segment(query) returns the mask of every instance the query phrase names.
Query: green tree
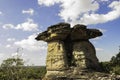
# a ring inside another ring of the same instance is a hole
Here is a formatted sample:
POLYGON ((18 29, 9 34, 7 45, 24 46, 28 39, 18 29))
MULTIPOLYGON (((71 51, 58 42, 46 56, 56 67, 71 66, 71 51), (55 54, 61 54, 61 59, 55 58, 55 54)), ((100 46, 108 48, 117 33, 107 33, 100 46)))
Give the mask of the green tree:
POLYGON ((112 72, 117 73, 115 74, 120 74, 120 51, 117 55, 112 57, 110 61, 111 65, 112 72))
POLYGON ((117 55, 112 57, 110 61, 113 67, 114 66, 120 66, 120 51, 117 55))
POLYGON ((116 65, 120 66, 120 51, 116 56, 115 61, 116 65))
POLYGON ((17 48, 17 52, 16 50, 17 55, 16 55, 11 58, 9 58, 5 60, 3 60, 2 64, 0 66, 0 80, 31 80, 40 79, 44 76, 46 72, 46 68, 45 67, 41 67, 29 66, 25 66, 24 64, 24 60, 20 58, 21 56, 17 54, 22 50, 24 49, 22 48, 17 48))
POLYGON ((43 76, 44 78, 44 76, 46 72, 46 67, 42 66, 41 67, 39 66, 24 66, 24 62, 23 59, 22 59, 18 56, 16 57, 9 58, 3 61, 0 68, 0 80, 30 80, 41 79, 43 76))
POLYGON ((1 65, 1 69, 0 69, 2 73, 0 74, 2 74, 1 78, 5 80, 20 80, 21 79, 23 74, 22 71, 23 70, 22 67, 24 66, 24 62, 23 59, 21 59, 18 57, 15 58, 14 56, 13 58, 9 58, 3 61, 3 63, 1 65))
POLYGON ((103 71, 109 73, 112 69, 111 68, 111 64, 108 60, 107 62, 101 62, 100 64, 103 71))
POLYGON ((20 67, 24 65, 23 59, 18 58, 20 57, 15 58, 13 57, 14 58, 9 58, 5 60, 3 60, 3 64, 2 62, 1 67, 20 67))

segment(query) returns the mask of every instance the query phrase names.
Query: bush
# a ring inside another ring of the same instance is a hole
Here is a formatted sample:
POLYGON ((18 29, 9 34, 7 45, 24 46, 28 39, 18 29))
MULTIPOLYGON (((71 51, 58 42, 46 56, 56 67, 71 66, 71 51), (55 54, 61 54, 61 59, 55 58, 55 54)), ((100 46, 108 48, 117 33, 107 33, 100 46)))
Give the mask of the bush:
POLYGON ((112 71, 116 74, 120 75, 120 66, 116 66, 112 68, 112 71))
POLYGON ((21 60, 18 56, 17 58, 9 58, 3 61, 2 65, 1 63, 0 72, 0 80, 30 80, 41 79, 43 76, 44 78, 44 76, 46 72, 46 67, 42 66, 41 67, 39 66, 40 67, 36 66, 24 66, 24 62, 22 58, 21 60))
POLYGON ((100 64, 103 72, 111 73, 109 72, 112 70, 111 63, 109 62, 101 62, 100 64))

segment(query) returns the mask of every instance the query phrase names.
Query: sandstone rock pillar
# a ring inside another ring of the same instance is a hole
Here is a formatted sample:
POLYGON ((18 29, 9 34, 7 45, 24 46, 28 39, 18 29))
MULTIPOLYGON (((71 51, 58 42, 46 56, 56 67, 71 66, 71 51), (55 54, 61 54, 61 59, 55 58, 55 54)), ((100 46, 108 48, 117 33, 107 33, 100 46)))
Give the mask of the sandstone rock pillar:
POLYGON ((99 30, 93 29, 87 29, 86 26, 82 25, 78 25, 80 24, 76 25, 75 25, 72 30, 71 35, 71 39, 73 43, 73 53, 72 51, 74 58, 75 59, 73 59, 75 63, 75 67, 82 69, 84 68, 97 70, 100 69, 99 63, 97 58, 96 55, 95 49, 94 47, 89 40, 89 39, 94 38, 98 36, 101 36, 102 34, 99 30))
MULTIPOLYGON (((102 34, 99 30, 95 29, 88 29, 86 26, 78 24, 74 26, 72 27, 74 28, 70 28, 70 24, 66 23, 58 23, 60 24, 53 25, 49 27, 48 27, 47 31, 45 31, 39 34, 36 38, 36 40, 42 40, 48 43, 48 48, 46 62, 46 66, 47 72, 45 76, 45 79, 48 80, 56 80, 59 78, 57 77, 75 78, 75 79, 80 78, 80 74, 81 70, 90 70, 88 69, 95 70, 100 70, 100 68, 98 60, 96 56, 95 48, 89 40, 89 39, 97 37, 102 35, 102 34)), ((61 80, 63 79, 58 79, 61 80)))
POLYGON ((68 61, 67 59, 65 46, 64 39, 66 39, 66 38, 70 32, 70 25, 66 23, 62 24, 64 23, 60 23, 60 24, 50 26, 47 30, 47 31, 44 32, 39 34, 37 38, 35 39, 40 40, 42 40, 47 42, 48 44, 47 55, 46 62, 46 66, 47 72, 45 77, 53 76, 57 75, 59 76, 60 74, 60 76, 64 75, 64 71, 68 69, 68 61))

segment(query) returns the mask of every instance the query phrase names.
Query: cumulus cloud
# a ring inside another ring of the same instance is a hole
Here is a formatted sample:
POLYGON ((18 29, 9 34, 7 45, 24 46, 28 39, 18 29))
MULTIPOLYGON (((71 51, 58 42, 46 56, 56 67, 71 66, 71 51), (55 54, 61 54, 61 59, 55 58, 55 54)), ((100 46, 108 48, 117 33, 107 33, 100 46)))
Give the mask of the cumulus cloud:
POLYGON ((110 1, 108 0, 100 0, 103 2, 110 1))
POLYGON ((0 64, 1 64, 5 57, 5 54, 4 53, 0 53, 0 64))
POLYGON ((111 11, 106 14, 84 14, 82 18, 77 22, 79 22, 87 24, 93 24, 104 23, 110 21, 111 21, 120 17, 120 1, 115 1, 111 3, 108 7, 112 9, 112 11, 111 11))
POLYGON ((103 51, 105 49, 99 48, 95 48, 97 52, 98 51, 103 51))
POLYGON ((13 53, 10 55, 13 57, 18 57, 16 56, 23 57, 24 55, 24 53, 20 53, 17 52, 13 53))
POLYGON ((2 53, 0 53, 0 58, 3 58, 4 54, 2 53))
MULTIPOLYGON (((105 23, 106 22, 111 21, 120 17, 120 1, 116 1, 110 2, 112 3, 107 6, 112 10, 105 14, 97 14, 96 11, 99 10, 100 5, 99 1, 95 0, 38 0, 38 4, 40 5, 51 6, 55 4, 58 4, 59 2, 59 5, 61 8, 60 12, 58 14, 65 22, 69 22, 73 24, 75 24, 79 23, 88 25, 91 24, 105 23)), ((109 0, 100 0, 106 2, 109 0)))
POLYGON ((38 4, 41 5, 50 6, 56 4, 54 3, 59 3, 64 0, 38 0, 38 4))
POLYGON ((37 23, 33 23, 35 22, 31 19, 27 19, 27 21, 17 25, 15 28, 16 29, 22 29, 24 31, 31 31, 38 30, 37 27, 38 29, 38 24, 37 23))
POLYGON ((34 10, 31 8, 27 10, 22 10, 22 13, 25 14, 33 15, 34 14, 34 10))
POLYGON ((108 30, 102 29, 99 28, 99 30, 103 33, 107 31, 108 30))
POLYGON ((94 41, 99 40, 102 39, 100 38, 102 37, 97 37, 92 39, 93 41, 96 40, 94 41))
POLYGON ((6 48, 10 48, 11 46, 12 45, 8 44, 7 43, 6 48))
POLYGON ((18 53, 16 52, 14 53, 12 53, 11 56, 14 56, 12 57, 17 56, 18 56, 18 53))
POLYGON ((15 41, 15 38, 8 38, 7 40, 8 42, 12 42, 15 41))
POLYGON ((3 14, 0 10, 0 15, 2 15, 3 14))
POLYGON ((2 27, 5 29, 13 29, 14 27, 14 25, 12 24, 4 24, 2 27))
POLYGON ((36 35, 34 34, 32 35, 31 35, 26 39, 24 39, 20 41, 16 41, 14 44, 19 47, 23 47, 21 48, 31 51, 41 50, 45 50, 47 48, 47 44, 45 42, 41 41, 39 41, 39 42, 35 40, 36 35))
POLYGON ((15 26, 12 24, 4 24, 3 27, 5 29, 13 29, 20 30, 20 29, 24 31, 37 31, 38 29, 38 24, 33 21, 35 20, 31 19, 27 19, 25 22, 21 23, 16 26, 15 26))

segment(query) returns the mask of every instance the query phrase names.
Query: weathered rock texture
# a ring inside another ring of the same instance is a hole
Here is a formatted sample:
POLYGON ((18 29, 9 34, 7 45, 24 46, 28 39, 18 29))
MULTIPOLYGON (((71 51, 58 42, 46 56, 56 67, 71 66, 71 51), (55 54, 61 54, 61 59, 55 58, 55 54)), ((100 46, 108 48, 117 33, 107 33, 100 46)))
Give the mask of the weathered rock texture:
MULTIPOLYGON (((66 23, 58 23, 60 24, 53 25, 49 27, 48 27, 47 31, 45 31, 39 34, 36 38, 36 40, 42 40, 48 43, 48 49, 46 63, 47 72, 44 79, 47 80, 59 80, 56 78, 61 77, 65 77, 70 79, 79 80, 79 79, 82 80, 82 77, 84 77, 88 74, 86 73, 90 73, 91 69, 93 71, 98 71, 101 69, 99 65, 98 58, 97 60, 95 49, 94 47, 89 40, 89 39, 97 37, 102 35, 102 34, 99 30, 95 29, 87 29, 87 27, 83 25, 78 24, 74 26, 72 27, 74 28, 70 28, 70 24, 66 23), (84 76, 82 74, 84 73, 85 74, 84 76)), ((83 79, 85 80, 89 80, 90 79, 83 79)), ((86 76, 88 78, 90 77, 88 75, 88 77, 86 76)), ((62 78, 61 80, 63 80, 62 78)), ((64 80, 66 80, 65 78, 64 80)))

